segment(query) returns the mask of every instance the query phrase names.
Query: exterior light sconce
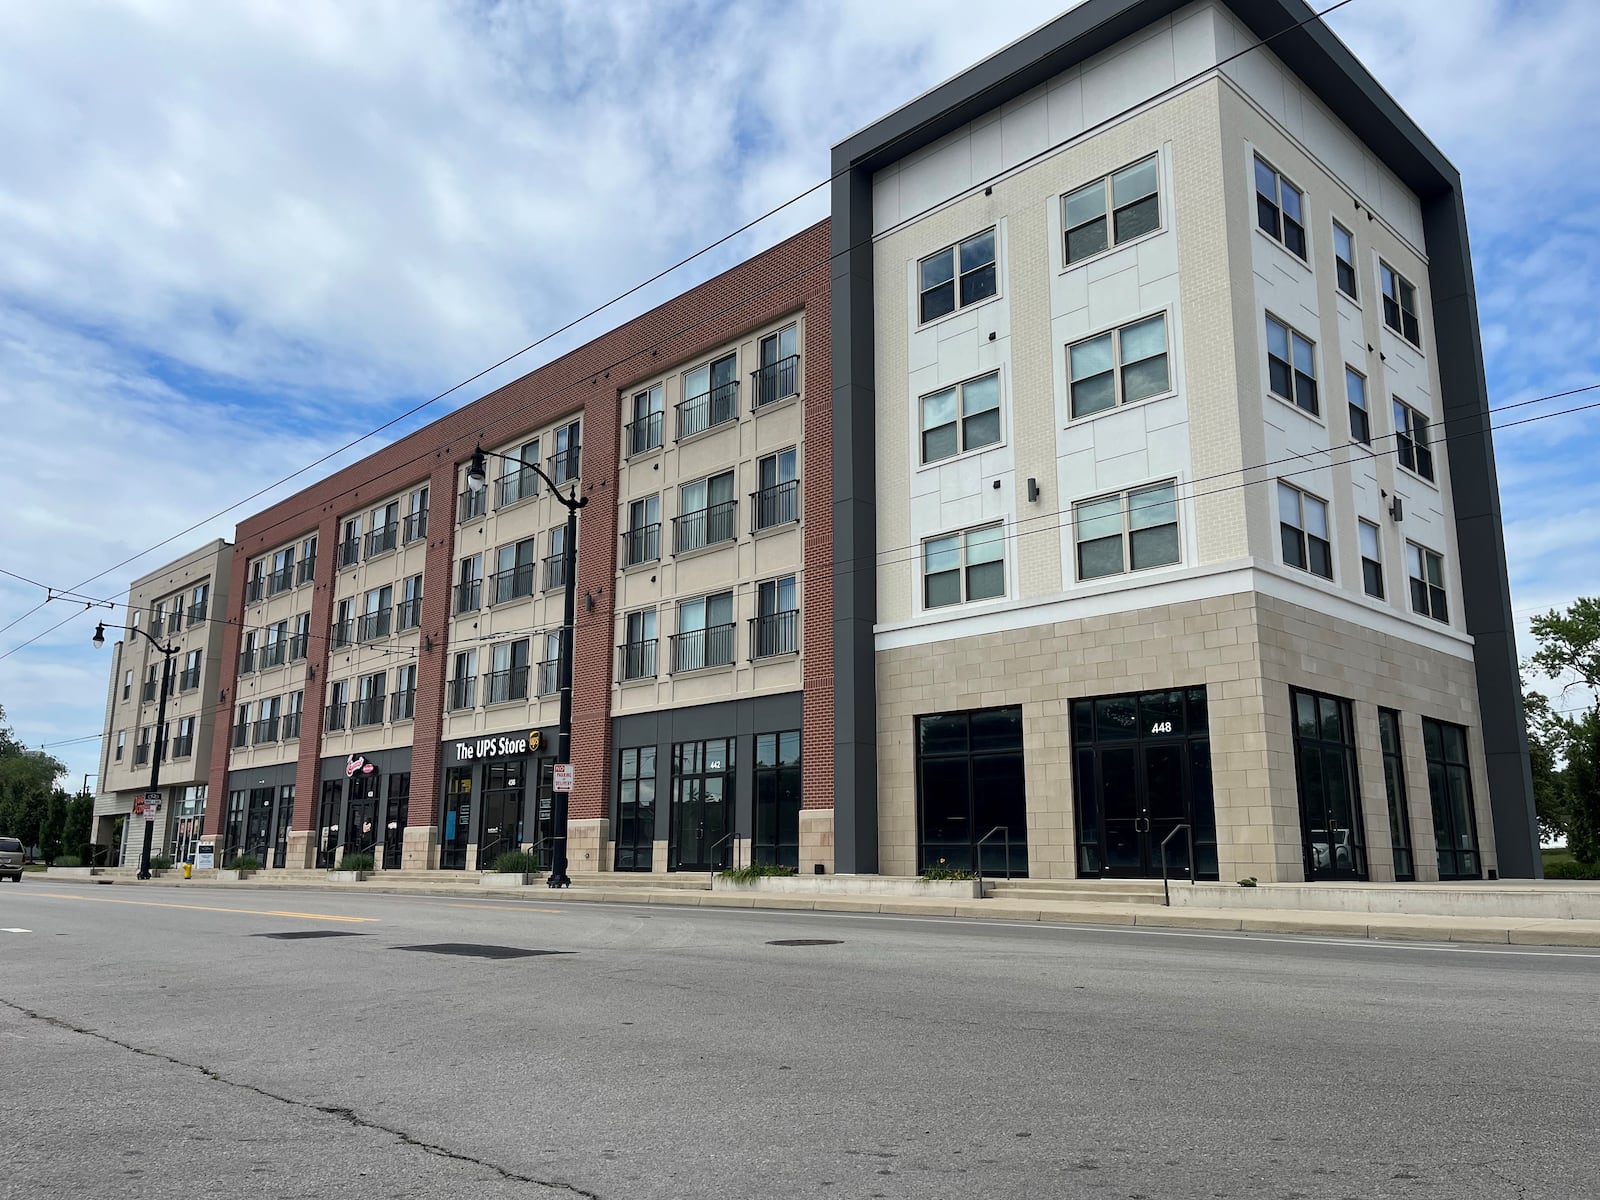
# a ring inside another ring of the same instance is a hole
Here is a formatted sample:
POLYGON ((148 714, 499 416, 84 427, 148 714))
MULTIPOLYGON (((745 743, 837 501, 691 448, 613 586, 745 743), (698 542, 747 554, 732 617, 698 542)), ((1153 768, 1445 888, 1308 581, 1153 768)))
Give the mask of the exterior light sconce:
POLYGON ((433 643, 430 635, 425 634, 423 641, 423 648, 425 652, 431 653, 433 649, 433 643))
POLYGON ((1403 503, 1401 497, 1395 495, 1392 499, 1388 508, 1388 512, 1392 520, 1396 523, 1402 522, 1404 517, 1403 508, 1403 503))
POLYGON ((1036 478, 1030 477, 1027 481, 1027 497, 1030 502, 1037 502, 1040 497, 1040 490, 1036 478))

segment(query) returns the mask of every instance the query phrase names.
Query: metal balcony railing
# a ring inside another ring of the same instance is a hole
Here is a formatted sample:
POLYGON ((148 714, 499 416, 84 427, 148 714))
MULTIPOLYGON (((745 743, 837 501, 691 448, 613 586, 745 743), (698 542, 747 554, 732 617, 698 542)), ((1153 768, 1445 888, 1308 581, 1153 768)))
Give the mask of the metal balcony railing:
POLYGON ((199 687, 201 672, 199 667, 185 668, 180 675, 180 692, 191 691, 199 687))
POLYGON ((752 530, 757 531, 798 521, 799 517, 798 490, 799 480, 791 480, 765 487, 752 494, 752 530))
POLYGON ((276 641, 269 641, 262 649, 260 653, 260 665, 262 669, 270 667, 282 666, 286 660, 287 639, 280 639, 276 641))
POLYGON ((232 749, 244 748, 249 745, 250 724, 236 724, 232 730, 232 749))
POLYGON ((385 703, 385 696, 381 694, 351 701, 350 724, 353 729, 384 723, 385 703))
POLYGON ((360 556, 360 542, 358 538, 340 543, 338 549, 338 564, 341 569, 359 562, 360 556))
POLYGON ((793 355, 776 362, 762 366, 752 373, 753 397, 753 408, 757 409, 798 394, 798 379, 799 355, 793 355))
POLYGON ((454 610, 457 615, 467 612, 478 611, 481 607, 482 579, 473 579, 456 584, 455 590, 455 601, 454 610))
POLYGON ((528 699, 528 667, 522 666, 493 672, 486 676, 487 685, 486 704, 497 704, 528 699))
MULTIPOLYGON (((157 699, 158 691, 158 682, 155 680, 148 680, 143 683, 141 690, 142 702, 152 702, 157 699)), ((253 670, 253 666, 249 669, 253 670)))
POLYGON ((544 561, 544 579, 543 590, 548 591, 565 586, 567 577, 567 568, 565 554, 559 554, 547 557, 544 561))
POLYGON ((187 627, 192 628, 204 622, 207 618, 208 604, 203 602, 191 607, 187 619, 187 627))
POLYGON ((325 711, 325 731, 342 731, 348 729, 348 704, 335 702, 328 705, 325 711))
POLYGON ((300 738, 303 713, 297 712, 292 712, 285 715, 283 719, 282 739, 286 741, 300 738))
POLYGON ((624 531, 622 535, 624 542, 624 556, 625 566, 659 559, 660 525, 659 522, 624 531))
POLYGON ((354 623, 353 619, 348 618, 341 621, 335 621, 332 626, 331 637, 331 648, 338 649, 351 645, 353 641, 354 623))
POLYGON ((532 595, 537 572, 536 564, 531 562, 518 565, 496 573, 492 578, 491 603, 498 603, 532 595))
POLYGON ((160 616, 152 616, 148 630, 151 635, 158 638, 162 636, 165 630, 165 624, 164 619, 160 616))
POLYGON ((620 656, 620 672, 622 680, 631 680, 656 677, 657 671, 657 638, 642 641, 625 643, 619 646, 620 656))
POLYGON ((416 512, 408 514, 405 519, 403 537, 407 544, 425 537, 427 533, 428 510, 424 508, 416 512))
POLYGON ((316 556, 312 555, 301 560, 296 570, 296 585, 313 581, 315 573, 316 561, 316 556))
POLYGON ((496 481, 496 508, 502 508, 537 495, 539 479, 537 474, 529 467, 520 467, 509 471, 496 481))
POLYGON ((475 707, 476 687, 476 676, 466 676, 450 680, 447 699, 449 710, 456 711, 475 707))
POLYGON ((549 474, 558 485, 579 478, 581 445, 574 444, 567 449, 552 455, 548 461, 549 474))
POLYGON ((278 741, 278 718, 259 719, 254 723, 252 741, 256 745, 278 741))
MULTIPOLYGON (((256 671, 258 655, 256 649, 246 649, 240 653, 238 672, 243 675, 256 671)), ((147 688, 151 685, 146 684, 147 688)))
POLYGON ((393 692, 390 697, 391 719, 397 721, 415 719, 416 689, 409 689, 393 692))
POLYGON ((798 653, 798 610, 788 610, 754 617, 750 621, 751 659, 757 659, 798 653))
POLYGON ((470 488, 458 494, 458 521, 462 523, 485 515, 487 508, 487 490, 474 490, 470 488))
POLYGON ((731 665, 734 661, 735 626, 730 623, 673 635, 671 639, 672 671, 677 672, 692 671, 711 667, 731 665))
POLYGON ((663 421, 664 413, 658 411, 649 413, 625 425, 624 430, 625 457, 631 457, 659 447, 663 444, 663 421))
POLYGON ((402 602, 396 609, 396 628, 402 631, 420 626, 422 597, 416 597, 402 602))
POLYGON ((172 758, 177 759, 192 757, 194 744, 194 734, 174 738, 172 744, 172 758))
POLYGON ((536 666, 536 693, 540 696, 552 695, 559 691, 559 659, 552 659, 539 662, 536 666))
POLYGON ((704 509, 694 510, 673 519, 674 553, 681 553, 736 539, 736 501, 726 501, 704 509))
POLYGON ((358 640, 364 642, 387 636, 391 633, 392 611, 388 606, 365 614, 360 617, 357 636, 358 640))
POLYGON ((294 570, 292 566, 286 566, 270 573, 268 577, 268 594, 275 595, 290 589, 294 583, 294 570))
POLYGON ((149 762, 150 748, 148 743, 139 745, 135 748, 133 761, 135 766, 140 766, 145 765, 149 762))
POLYGON ((290 637, 288 656, 290 661, 298 661, 306 658, 308 651, 309 633, 298 633, 290 637))
POLYGON ((677 427, 676 438, 680 440, 737 418, 738 412, 738 380, 731 380, 696 396, 687 398, 676 406, 677 427))
POLYGON ((400 523, 395 521, 368 532, 366 536, 366 556, 369 558, 395 549, 398 543, 400 523))
POLYGON ((246 595, 248 603, 255 603, 263 600, 265 587, 265 577, 261 575, 255 575, 250 578, 247 583, 246 595))

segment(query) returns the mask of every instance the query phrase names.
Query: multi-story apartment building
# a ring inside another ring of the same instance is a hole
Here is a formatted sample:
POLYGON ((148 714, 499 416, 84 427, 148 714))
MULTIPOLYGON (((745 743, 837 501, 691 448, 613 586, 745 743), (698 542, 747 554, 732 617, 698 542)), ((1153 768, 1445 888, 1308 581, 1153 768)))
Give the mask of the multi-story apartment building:
POLYGON ((1459 178, 1448 162, 1300 0, 1091 0, 835 148, 835 425, 851 452, 837 464, 839 868, 910 874, 937 862, 1060 877, 1161 876, 1162 860, 1210 879, 1428 879, 1534 874, 1537 864, 1487 405, 1459 178))
POLYGON ((751 857, 832 870, 831 388, 827 226, 816 226, 240 524, 236 543, 233 618, 224 647, 229 733, 212 754, 210 834, 224 857, 247 850, 268 866, 331 866, 351 852, 371 852, 379 869, 486 869, 506 850, 547 850, 552 833, 566 558, 566 508, 551 491, 585 501, 577 524, 569 857, 573 871, 701 869, 751 857), (488 475, 477 488, 468 470, 481 449, 488 475))
POLYGON ((142 850, 144 816, 134 817, 135 805, 149 789, 154 759, 160 758, 159 788, 163 803, 154 818, 152 854, 185 858, 199 840, 207 804, 216 699, 229 673, 222 668, 223 616, 228 610, 232 545, 217 540, 132 582, 127 596, 123 637, 109 644, 112 657, 99 778, 91 838, 97 846, 110 848, 117 862, 134 862, 142 850), (165 725, 159 723, 162 667, 169 671, 165 725), (162 655, 150 638, 163 647, 177 649, 173 655, 162 655))

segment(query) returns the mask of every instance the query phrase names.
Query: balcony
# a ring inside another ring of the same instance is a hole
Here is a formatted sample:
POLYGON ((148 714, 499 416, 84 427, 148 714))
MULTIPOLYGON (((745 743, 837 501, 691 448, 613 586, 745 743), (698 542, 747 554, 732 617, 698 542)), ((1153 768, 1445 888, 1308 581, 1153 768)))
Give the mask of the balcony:
MULTIPOLYGON (((142 702, 153 702, 157 699, 158 691, 158 684, 157 680, 151 679, 144 682, 141 689, 142 702)), ((253 666, 248 669, 254 670, 253 666)))
POLYGON ((752 531, 758 531, 799 521, 798 480, 790 480, 763 488, 752 495, 753 509, 752 531))
POLYGON ((620 658, 620 674, 624 681, 655 677, 657 673, 657 639, 652 639, 625 643, 619 646, 620 658))
POLYGON ((187 668, 181 672, 179 680, 179 690, 183 693, 197 689, 200 684, 201 669, 197 667, 187 668))
POLYGON ((447 706, 451 712, 473 708, 476 702, 476 676, 466 676, 451 680, 448 687, 447 706))
POLYGON ((360 544, 359 537, 340 543, 338 547, 338 565, 341 569, 358 563, 360 558, 360 544))
POLYGON ((390 704, 393 721, 413 720, 415 716, 415 709, 416 693, 415 689, 392 692, 390 699, 390 704))
POLYGON ((578 479, 579 474, 581 445, 574 444, 567 449, 550 456, 548 463, 548 471, 555 483, 559 484, 578 479))
POLYGON ((659 559, 660 523, 654 523, 625 531, 622 535, 624 542, 624 565, 629 566, 659 559))
POLYGON ((335 621, 331 628, 331 649, 339 649, 350 646, 353 642, 354 620, 349 617, 341 621, 335 621))
POLYGON ((761 615, 750 620, 751 658, 758 659, 798 653, 798 610, 786 611, 761 615))
POLYGON ((410 514, 405 518, 403 536, 404 542, 408 544, 426 537, 427 532, 428 510, 425 508, 410 514))
POLYGON ((275 595, 291 589, 294 584, 294 570, 292 566, 286 566, 269 574, 267 578, 268 594, 275 595))
POLYGON ((207 616, 208 606, 206 602, 201 602, 190 609, 187 619, 187 628, 193 628, 205 621, 207 616))
POLYGON ((487 490, 473 490, 469 488, 458 495, 458 522, 463 523, 485 515, 487 507, 487 490))
POLYGON ((492 705, 527 699, 529 669, 525 666, 492 672, 486 676, 487 683, 486 704, 492 705))
POLYGON ((420 627, 422 600, 420 596, 404 601, 398 606, 396 611, 397 617, 396 628, 401 631, 420 627))
POLYGON ((349 706, 341 702, 336 702, 328 705, 325 711, 325 730, 332 732, 343 731, 348 728, 347 719, 349 706))
POLYGON ((284 716, 283 721, 282 737, 283 741, 295 740, 300 737, 303 714, 299 712, 290 712, 284 716))
POLYGON ((565 586, 567 578, 567 565, 564 553, 547 557, 544 561, 544 579, 543 590, 548 591, 565 586))
POLYGON ((496 604, 515 599, 532 596, 537 571, 536 564, 529 562, 499 572, 492 576, 491 603, 496 604))
POLYGON ((368 532, 366 536, 366 554, 368 558, 394 550, 398 543, 400 523, 395 521, 368 532))
POLYGON ((671 639, 672 672, 692 671, 712 667, 731 665, 734 661, 735 626, 730 623, 673 635, 671 639))
POLYGON ((150 750, 150 745, 147 743, 138 745, 135 749, 133 761, 135 766, 141 766, 145 765, 149 762, 150 750))
POLYGON ((148 632, 154 637, 160 638, 165 633, 165 622, 163 617, 156 615, 151 620, 148 632))
POLYGON ((392 610, 387 607, 363 614, 359 619, 357 639, 363 642, 389 636, 391 630, 392 610))
POLYGON ((793 355, 776 362, 765 365, 752 373, 753 406, 755 410, 798 394, 799 356, 793 355))
POLYGON ((238 673, 243 675, 257 671, 258 652, 253 648, 244 650, 240 653, 238 673))
POLYGON ((663 422, 664 414, 660 412, 652 412, 624 426, 624 458, 632 457, 663 446, 663 422))
POLYGON ((501 476, 496 482, 496 509, 501 508, 538 495, 538 476, 531 468, 519 467, 501 476))
POLYGON ((384 720, 385 706, 385 695, 379 695, 355 700, 350 703, 350 728, 359 728, 382 724, 384 720))
POLYGON ((738 380, 731 380, 696 396, 688 398, 676 405, 676 439, 681 440, 738 418, 738 380))
POLYGON ((481 610, 482 579, 473 579, 458 583, 455 588, 455 598, 454 611, 456 615, 481 610))
POLYGON ((673 519, 674 553, 681 553, 732 540, 736 538, 736 501, 727 501, 703 509, 691 511, 673 519))
POLYGON ((231 747, 235 749, 246 748, 249 744, 250 725, 247 723, 235 725, 232 730, 231 747))
POLYGON ((314 580, 316 561, 316 556, 312 555, 301 560, 296 569, 296 584, 303 584, 314 580))
POLYGON ((280 639, 272 642, 268 642, 261 652, 261 669, 282 666, 286 661, 287 639, 280 639))
POLYGON ((274 717, 255 721, 253 729, 253 744, 258 745, 278 741, 278 719, 274 717))
POLYGON ((289 645, 288 656, 290 661, 298 661, 306 658, 308 651, 309 633, 298 633, 290 637, 288 644, 289 645))
POLYGON ((172 757, 177 760, 192 757, 194 746, 194 735, 190 734, 185 736, 181 735, 173 739, 172 748, 172 757))
POLYGON ((536 694, 540 696, 555 695, 559 690, 559 659, 540 661, 536 666, 536 694))
POLYGON ((254 603, 259 602, 264 598, 265 586, 265 577, 261 575, 254 575, 247 581, 246 595, 247 603, 254 603))

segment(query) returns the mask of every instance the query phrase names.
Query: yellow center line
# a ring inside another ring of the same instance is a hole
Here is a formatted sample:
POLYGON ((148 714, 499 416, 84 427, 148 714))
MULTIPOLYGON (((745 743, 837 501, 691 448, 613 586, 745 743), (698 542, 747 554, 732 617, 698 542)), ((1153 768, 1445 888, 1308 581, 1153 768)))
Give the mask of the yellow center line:
POLYGON ((467 903, 447 903, 443 906, 449 907, 473 909, 481 909, 497 911, 530 912, 553 914, 560 914, 565 910, 559 910, 524 906, 498 905, 467 903))
POLYGON ((29 895, 47 898, 197 911, 263 916, 268 916, 350 923, 375 923, 379 918, 274 910, 253 910, 225 907, 138 900, 99 896, 86 896, 61 893, 52 893, 30 890, 29 895))

